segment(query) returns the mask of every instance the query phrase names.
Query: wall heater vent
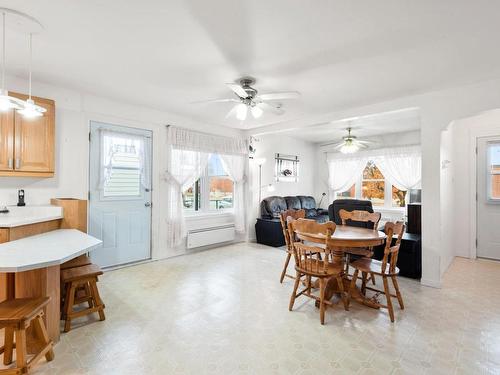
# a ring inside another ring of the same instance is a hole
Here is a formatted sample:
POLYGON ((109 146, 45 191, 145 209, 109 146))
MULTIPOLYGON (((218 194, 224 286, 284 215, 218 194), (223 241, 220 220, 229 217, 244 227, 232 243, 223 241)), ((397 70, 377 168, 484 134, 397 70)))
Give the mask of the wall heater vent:
POLYGON ((194 230, 188 231, 187 242, 187 248, 190 249, 224 242, 233 241, 235 238, 235 228, 233 224, 208 228, 194 230))

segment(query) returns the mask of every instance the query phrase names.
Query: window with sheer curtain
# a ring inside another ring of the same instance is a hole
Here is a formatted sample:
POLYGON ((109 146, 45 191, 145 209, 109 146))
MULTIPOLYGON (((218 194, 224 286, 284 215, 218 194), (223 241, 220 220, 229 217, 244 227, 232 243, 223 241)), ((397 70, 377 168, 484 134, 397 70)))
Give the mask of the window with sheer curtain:
POLYGON ((419 146, 403 146, 395 148, 359 152, 354 155, 329 154, 327 159, 329 170, 329 187, 335 198, 354 198, 371 200, 374 206, 389 208, 404 207, 407 202, 407 190, 420 188, 421 178, 421 152, 419 146))
POLYGON ((234 224, 237 232, 245 232, 245 206, 244 201, 245 167, 248 160, 248 147, 245 140, 202 133, 172 126, 167 126, 168 168, 165 173, 168 188, 167 197, 168 204, 167 213, 167 236, 169 245, 174 247, 180 244, 187 234, 185 224, 185 215, 189 213, 225 212, 230 211, 234 216, 234 224))

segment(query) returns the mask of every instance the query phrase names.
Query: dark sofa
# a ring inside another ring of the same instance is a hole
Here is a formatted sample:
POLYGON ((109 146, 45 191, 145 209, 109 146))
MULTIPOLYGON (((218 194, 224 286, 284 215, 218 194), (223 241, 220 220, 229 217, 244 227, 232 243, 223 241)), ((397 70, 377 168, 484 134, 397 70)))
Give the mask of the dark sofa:
POLYGON ((315 220, 319 222, 324 222, 328 221, 328 211, 316 207, 316 201, 314 197, 310 196, 285 196, 287 197, 274 196, 264 198, 260 204, 260 209, 261 217, 257 219, 255 226, 256 232, 257 242, 268 246, 279 247, 285 245, 285 242, 279 218, 279 214, 283 211, 290 209, 298 210, 303 209, 306 211, 306 218, 315 220))

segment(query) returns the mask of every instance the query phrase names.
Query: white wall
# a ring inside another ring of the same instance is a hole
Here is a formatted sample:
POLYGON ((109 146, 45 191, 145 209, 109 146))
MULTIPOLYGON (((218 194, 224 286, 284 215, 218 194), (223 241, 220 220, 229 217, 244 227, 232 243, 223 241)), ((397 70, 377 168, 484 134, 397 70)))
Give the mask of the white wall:
POLYGON ((452 213, 449 219, 449 232, 454 233, 451 242, 451 256, 458 256, 475 258, 476 254, 475 245, 475 186, 476 182, 475 165, 475 156, 476 138, 490 136, 500 136, 500 109, 496 109, 475 116, 454 121, 445 133, 449 133, 453 147, 450 160, 450 168, 453 178, 445 193, 452 199, 452 203, 447 208, 452 213))
MULTIPOLYGON (((314 144, 281 134, 271 134, 258 136, 258 142, 255 143, 256 151, 255 158, 265 158, 266 162, 262 167, 262 185, 273 184, 276 190, 270 193, 266 188, 262 189, 262 198, 274 195, 279 196, 314 195, 318 202, 319 196, 315 195, 315 179, 316 173, 315 150, 316 148, 314 144), (275 166, 274 162, 276 153, 294 155, 299 155, 299 182, 276 182, 274 174, 275 170, 275 166)), ((249 203, 248 224, 249 228, 248 235, 250 240, 255 240, 255 230, 254 225, 259 213, 258 171, 259 169, 255 161, 250 161, 250 177, 251 185, 249 203)))
MULTIPOLYGON (((48 204, 51 197, 69 197, 86 199, 88 190, 88 143, 89 121, 93 120, 115 124, 151 130, 153 134, 153 162, 152 185, 153 189, 152 234, 152 254, 154 259, 175 255, 180 251, 166 248, 165 218, 166 202, 163 198, 166 194, 166 184, 162 177, 166 167, 165 141, 166 137, 166 124, 170 124, 207 132, 229 136, 242 137, 242 131, 225 127, 207 126, 173 114, 126 103, 122 103, 40 83, 34 83, 34 95, 54 99, 56 103, 56 166, 55 177, 46 179, 14 177, 0 177, 0 205, 17 203, 17 189, 25 189, 27 204, 48 204)), ((8 79, 10 91, 24 92, 27 82, 12 77, 8 79)))

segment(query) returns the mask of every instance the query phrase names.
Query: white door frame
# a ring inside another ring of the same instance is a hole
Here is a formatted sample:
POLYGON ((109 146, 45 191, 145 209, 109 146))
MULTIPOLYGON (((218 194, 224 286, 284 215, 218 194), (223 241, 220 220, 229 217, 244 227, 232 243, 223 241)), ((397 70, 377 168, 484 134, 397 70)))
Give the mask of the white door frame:
POLYGON ((469 182, 470 190, 469 205, 470 219, 470 232, 469 259, 477 259, 477 246, 476 242, 477 236, 477 192, 478 194, 477 185, 477 146, 478 138, 500 136, 500 124, 498 127, 489 129, 474 128, 469 130, 469 156, 470 163, 469 168, 471 177, 469 182))

